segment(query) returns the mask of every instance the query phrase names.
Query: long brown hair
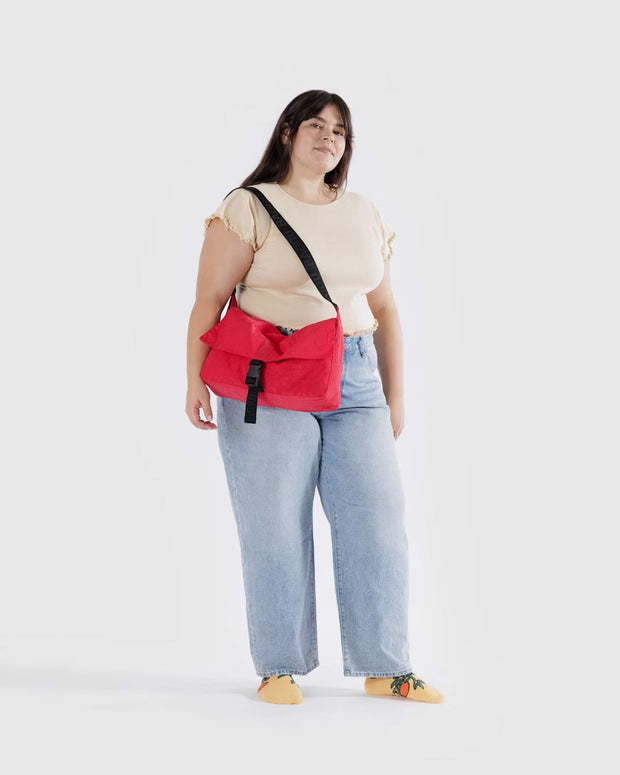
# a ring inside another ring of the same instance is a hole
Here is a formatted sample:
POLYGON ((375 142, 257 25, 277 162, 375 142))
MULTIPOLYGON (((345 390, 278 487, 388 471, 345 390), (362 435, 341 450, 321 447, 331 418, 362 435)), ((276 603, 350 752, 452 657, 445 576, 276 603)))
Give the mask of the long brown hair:
POLYGON ((282 182, 286 177, 290 167, 291 148, 300 125, 304 121, 319 114, 326 105, 334 104, 339 111, 344 124, 345 148, 343 155, 336 167, 324 175, 324 180, 332 191, 339 191, 341 186, 346 183, 350 161, 352 156, 354 136, 350 111, 344 100, 337 94, 319 90, 309 90, 298 95, 284 108, 276 124, 269 142, 257 167, 246 178, 241 185, 246 186, 264 182, 282 182), (289 142, 284 144, 281 138, 285 125, 289 128, 289 142))

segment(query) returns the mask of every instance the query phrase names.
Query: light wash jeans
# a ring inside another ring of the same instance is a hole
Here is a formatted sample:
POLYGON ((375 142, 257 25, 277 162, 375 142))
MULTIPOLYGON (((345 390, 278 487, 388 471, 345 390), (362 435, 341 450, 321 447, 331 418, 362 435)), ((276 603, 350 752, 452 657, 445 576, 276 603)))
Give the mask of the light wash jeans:
POLYGON ((336 410, 314 413, 258 406, 256 424, 244 423, 244 401, 217 397, 218 438, 240 542, 250 649, 257 675, 261 677, 285 673, 305 675, 318 666, 313 527, 313 501, 317 484, 323 510, 330 523, 335 584, 339 616, 344 676, 395 676, 410 672, 408 633, 409 558, 404 513, 404 497, 390 416, 377 367, 377 356, 372 333, 345 337, 340 406, 336 410))

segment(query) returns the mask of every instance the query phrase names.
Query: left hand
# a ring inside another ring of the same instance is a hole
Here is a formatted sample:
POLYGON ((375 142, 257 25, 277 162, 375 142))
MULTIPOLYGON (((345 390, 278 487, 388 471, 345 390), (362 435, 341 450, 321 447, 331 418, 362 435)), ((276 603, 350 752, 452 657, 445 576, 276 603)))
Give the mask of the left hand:
POLYGON ((390 419, 395 439, 398 439, 403 429, 405 416, 404 399, 392 399, 387 401, 390 411, 390 419))

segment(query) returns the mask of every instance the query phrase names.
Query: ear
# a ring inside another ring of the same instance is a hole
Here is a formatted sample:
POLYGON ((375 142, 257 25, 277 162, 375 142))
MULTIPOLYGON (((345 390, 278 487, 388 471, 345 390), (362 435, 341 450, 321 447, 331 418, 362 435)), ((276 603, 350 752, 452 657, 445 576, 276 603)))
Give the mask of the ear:
POLYGON ((288 143, 289 135, 290 132, 288 124, 284 124, 283 129, 283 130, 281 137, 283 145, 288 143))

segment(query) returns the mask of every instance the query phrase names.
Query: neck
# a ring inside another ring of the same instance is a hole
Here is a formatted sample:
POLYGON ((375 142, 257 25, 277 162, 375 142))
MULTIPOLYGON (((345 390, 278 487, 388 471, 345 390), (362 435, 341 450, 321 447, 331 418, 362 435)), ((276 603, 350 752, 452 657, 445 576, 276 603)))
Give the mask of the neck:
POLYGON ((289 172, 286 178, 279 185, 294 196, 302 200, 334 200, 334 194, 325 182, 323 174, 310 174, 298 173, 296 174, 289 172))

